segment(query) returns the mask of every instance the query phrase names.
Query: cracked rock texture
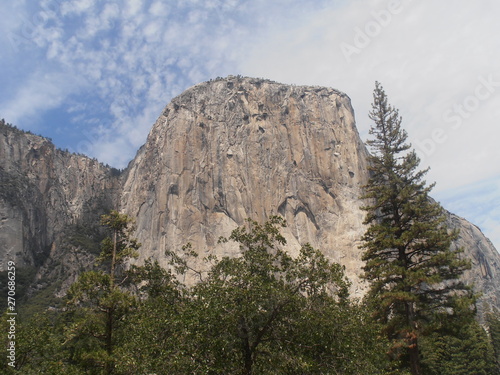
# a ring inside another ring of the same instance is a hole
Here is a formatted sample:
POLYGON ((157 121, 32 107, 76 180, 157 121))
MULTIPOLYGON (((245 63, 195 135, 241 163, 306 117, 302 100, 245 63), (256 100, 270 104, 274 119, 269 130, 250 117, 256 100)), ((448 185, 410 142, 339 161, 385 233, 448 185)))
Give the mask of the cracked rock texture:
MULTIPOLYGON (((190 241, 203 259, 207 254, 236 255, 239 251, 235 245, 217 245, 218 236, 226 236, 248 217, 259 221, 276 214, 284 216, 289 224, 285 232, 290 251, 294 252, 306 242, 321 250, 332 260, 343 264, 353 285, 351 290, 355 296, 362 296, 366 287, 360 278, 362 263, 359 239, 366 229, 363 224, 364 212, 360 210, 362 187, 367 181, 367 151, 358 134, 350 101, 346 95, 331 88, 285 85, 258 79, 229 77, 193 86, 168 104, 150 132, 148 139, 128 168, 121 200, 123 210, 137 218, 137 234, 142 245, 141 260, 153 256, 166 266, 165 249, 177 250, 190 241)), ((464 220, 449 213, 450 226, 461 229, 461 237, 456 245, 464 248, 467 257, 472 259, 473 269, 465 277, 486 293, 484 298, 488 303, 499 306, 500 300, 500 255, 476 227, 464 220)))
MULTIPOLYGON (((94 160, 54 149, 53 145, 45 139, 4 127, 0 133, 0 168, 2 187, 0 198, 0 258, 3 262, 14 254, 19 261, 39 268, 39 276, 52 271, 55 260, 65 265, 59 277, 68 279, 68 273, 74 275, 83 264, 91 264, 82 248, 65 247, 63 239, 69 224, 95 220, 97 210, 116 206, 136 219, 137 235, 141 244, 139 263, 152 256, 167 267, 166 249, 177 251, 189 241, 200 255, 197 267, 204 268, 202 258, 210 254, 237 255, 239 250, 235 244, 218 245, 218 237, 228 235, 248 217, 261 222, 271 215, 283 215, 289 224, 284 232, 290 253, 295 253, 306 242, 323 251, 329 259, 343 264, 352 283, 352 295, 361 297, 366 287, 360 278, 362 269, 360 238, 366 229, 363 224, 364 212, 360 210, 362 187, 367 181, 367 151, 358 134, 350 101, 346 95, 331 88, 285 85, 265 80, 230 76, 194 86, 172 100, 155 123, 146 142, 121 176, 94 160)), ((462 247, 474 266, 464 277, 484 294, 483 301, 500 308, 500 255, 478 228, 453 214, 447 214, 450 227, 460 229, 460 238, 454 246, 462 247)))
POLYGON ((8 261, 14 261, 17 268, 36 267, 38 280, 53 273, 51 281, 57 278, 66 278, 71 274, 73 280, 81 268, 89 266, 92 261, 84 249, 77 249, 67 244, 68 231, 72 226, 99 220, 97 212, 111 208, 113 199, 117 195, 119 187, 119 179, 112 169, 101 164, 97 160, 56 149, 50 141, 42 137, 21 131, 6 125, 1 122, 0 127, 0 271, 5 271, 8 261), (75 250, 79 255, 74 257, 75 250))
POLYGON ((217 246, 217 238, 228 235, 248 217, 260 221, 272 215, 283 215, 287 221, 286 237, 292 253, 307 242, 325 252, 330 259, 344 264, 356 290, 359 286, 360 252, 355 248, 363 231, 363 213, 359 210, 361 187, 366 181, 366 150, 358 135, 349 98, 344 94, 329 88, 288 86, 262 80, 233 78, 197 85, 173 100, 165 109, 152 129, 147 142, 130 166, 122 195, 123 210, 138 218, 137 234, 142 244, 141 257, 162 257, 165 249, 178 249, 189 240, 202 256, 219 250, 224 254, 237 254, 236 246, 217 246))

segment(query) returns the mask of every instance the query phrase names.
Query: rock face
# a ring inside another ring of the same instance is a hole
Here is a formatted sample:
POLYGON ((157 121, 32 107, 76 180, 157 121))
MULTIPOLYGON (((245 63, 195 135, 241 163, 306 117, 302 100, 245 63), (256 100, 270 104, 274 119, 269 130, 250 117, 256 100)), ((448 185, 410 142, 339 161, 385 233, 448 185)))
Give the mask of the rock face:
POLYGON ((344 263, 357 288, 360 262, 359 251, 353 249, 363 231, 363 213, 359 210, 361 187, 366 181, 366 150, 358 137, 349 97, 333 89, 314 87, 295 87, 259 80, 235 78, 200 84, 190 89, 169 104, 152 129, 147 142, 130 165, 122 197, 123 209, 137 219, 139 240, 142 244, 141 257, 163 258, 165 249, 179 249, 188 241, 203 255, 215 251, 235 255, 237 248, 216 246, 219 236, 226 236, 247 217, 258 220, 277 214, 284 216, 289 224, 285 234, 290 248, 296 250, 305 242, 322 249, 332 260, 344 263))
POLYGON ((485 237, 478 227, 464 219, 448 212, 447 219, 447 223, 450 228, 459 230, 459 237, 454 246, 462 248, 465 256, 471 260, 472 266, 471 270, 465 272, 464 277, 469 283, 474 285, 476 290, 483 294, 480 301, 477 305, 478 311, 481 313, 488 305, 500 308, 500 255, 493 245, 490 240, 485 237))
POLYGON ((75 273, 90 261, 84 249, 80 249, 80 260, 76 260, 72 253, 79 252, 65 240, 73 226, 99 220, 98 212, 111 208, 119 190, 119 179, 112 169, 84 156, 74 154, 56 149, 50 141, 42 137, 20 131, 1 122, 0 130, 0 271, 4 271, 8 261, 15 261, 17 268, 36 267, 39 279, 52 272, 62 272, 64 277, 75 273))
MULTIPOLYGON (((136 218, 137 236, 142 244, 139 262, 152 256, 166 266, 165 250, 178 250, 189 241, 202 257, 208 255, 237 255, 239 250, 235 244, 218 245, 218 236, 227 236, 248 217, 260 221, 277 214, 286 218, 288 225, 285 231, 289 251, 294 253, 306 242, 324 252, 328 258, 345 266, 355 296, 362 296, 366 287, 360 279, 362 264, 359 239, 366 229, 363 224, 364 212, 360 210, 362 187, 367 181, 367 151, 358 135, 349 98, 345 94, 329 88, 289 86, 259 79, 230 77, 196 85, 171 101, 155 123, 145 144, 120 178, 109 169, 87 158, 59 151, 41 138, 3 129, 0 137, 1 181, 16 187, 0 194, 0 216, 1 260, 14 254, 27 263, 41 265, 40 274, 47 273, 54 259, 74 259, 65 266, 71 270, 84 255, 62 241, 67 225, 96 218, 97 207, 114 207, 117 201, 121 210, 136 218)), ((455 246, 463 247, 474 266, 464 277, 485 293, 484 302, 500 307, 500 255, 477 228, 463 219, 448 214, 449 225, 462 233, 455 246)), ((197 267, 204 268, 201 259, 197 267)))
MULTIPOLYGON (((362 296, 365 286, 359 278, 362 265, 359 239, 366 229, 362 223, 365 213, 360 210, 362 187, 367 181, 367 151, 358 135, 349 98, 344 94, 329 88, 289 86, 256 79, 230 77, 226 79, 196 85, 172 101, 165 109, 155 124, 147 140, 128 169, 121 202, 123 210, 137 218, 137 234, 142 245, 140 258, 154 257, 165 264, 164 250, 178 250, 189 241, 202 257, 211 254, 235 255, 239 250, 235 247, 217 245, 218 236, 226 236, 247 217, 261 221, 270 215, 277 214, 284 216, 289 224, 285 234, 292 253, 306 242, 321 250, 332 260, 345 265, 347 274, 353 283, 352 291, 355 296, 362 296)), ((450 227, 461 229, 461 237, 455 246, 463 247, 474 268, 465 277, 486 293, 485 298, 489 303, 500 306, 500 255, 478 229, 463 219, 449 214, 450 227)))

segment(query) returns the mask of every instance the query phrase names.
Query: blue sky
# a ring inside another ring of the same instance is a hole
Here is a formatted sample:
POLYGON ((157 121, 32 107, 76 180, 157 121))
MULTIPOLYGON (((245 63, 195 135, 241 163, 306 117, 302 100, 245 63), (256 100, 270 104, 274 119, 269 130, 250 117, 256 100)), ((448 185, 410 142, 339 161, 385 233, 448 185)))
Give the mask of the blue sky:
POLYGON ((422 167, 431 166, 427 181, 437 181, 433 195, 447 208, 475 223, 500 249, 500 154, 498 145, 500 113, 500 26, 496 16, 500 13, 500 3, 493 0, 472 1, 391 0, 307 1, 299 0, 109 0, 38 0, 0 3, 2 18, 0 26, 0 117, 19 127, 51 138, 58 147, 86 154, 118 168, 125 167, 145 140, 152 125, 170 99, 196 83, 229 74, 262 77, 285 83, 330 86, 345 92, 351 97, 361 137, 366 140, 370 123, 367 116, 376 79, 383 84, 392 104, 399 109, 412 143, 422 158, 422 167))

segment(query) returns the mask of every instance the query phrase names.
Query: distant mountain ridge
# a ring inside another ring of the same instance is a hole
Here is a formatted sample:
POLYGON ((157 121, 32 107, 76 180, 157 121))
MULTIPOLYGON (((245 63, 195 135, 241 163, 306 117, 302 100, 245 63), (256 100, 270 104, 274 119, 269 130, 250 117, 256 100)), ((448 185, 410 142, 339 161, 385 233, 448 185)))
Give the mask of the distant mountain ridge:
MULTIPOLYGON (((261 79, 229 76, 196 85, 172 100, 155 123, 145 144, 121 175, 91 159, 57 150, 50 142, 40 137, 15 131, 6 125, 0 127, 0 172, 2 188, 0 195, 0 259, 3 265, 14 256, 19 265, 34 266, 37 272, 32 288, 44 288, 43 283, 58 279, 64 280, 62 288, 74 279, 80 270, 92 264, 93 254, 84 249, 86 235, 97 243, 98 229, 68 238, 68 232, 96 223, 100 214, 113 207, 119 208, 136 219, 138 239, 142 244, 139 262, 152 256, 166 266, 165 250, 176 250, 189 241, 200 254, 237 255, 236 246, 216 244, 220 235, 226 236, 247 217, 260 221, 274 214, 282 215, 289 222, 285 232, 289 251, 294 252, 306 241, 321 250, 331 259, 344 265, 355 296, 362 296, 366 287, 360 278, 362 264, 359 238, 364 232, 361 192, 368 177, 367 152, 355 126, 354 113, 348 96, 332 88, 285 85, 261 79)), ((477 227, 450 213, 447 220, 451 228, 459 228, 461 235, 455 246, 463 247, 474 266, 464 277, 484 293, 483 302, 500 308, 500 255, 477 227)))

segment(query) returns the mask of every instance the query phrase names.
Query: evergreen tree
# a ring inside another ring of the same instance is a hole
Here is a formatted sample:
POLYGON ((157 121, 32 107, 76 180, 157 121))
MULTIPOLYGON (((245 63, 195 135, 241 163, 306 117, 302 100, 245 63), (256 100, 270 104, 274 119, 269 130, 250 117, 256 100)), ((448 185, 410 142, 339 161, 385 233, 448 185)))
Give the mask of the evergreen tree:
POLYGON ((372 154, 369 159, 370 165, 370 176, 363 198, 369 201, 363 209, 367 212, 365 223, 369 225, 363 237, 364 277, 371 282, 369 297, 376 306, 377 318, 383 323, 386 333, 393 344, 392 355, 408 367, 413 375, 422 374, 419 358, 419 337, 435 319, 432 315, 450 313, 461 296, 470 297, 468 288, 458 278, 470 266, 468 261, 460 259, 460 251, 452 249, 452 243, 458 233, 448 231, 444 223, 445 219, 442 208, 427 195, 434 185, 427 186, 423 178, 428 170, 418 170, 420 160, 407 142, 407 132, 401 128, 402 120, 397 110, 388 104, 387 97, 381 85, 377 81, 370 118, 374 123, 369 132, 375 138, 368 141, 372 154))
POLYGON ((500 313, 497 309, 493 312, 487 312, 486 318, 489 334, 494 352, 496 368, 497 373, 500 374, 500 313))
POLYGON ((126 277, 121 266, 129 258, 138 256, 137 251, 140 245, 131 235, 133 230, 132 219, 128 216, 112 210, 110 214, 102 216, 101 223, 109 229, 111 235, 103 240, 101 245, 102 251, 98 259, 98 263, 104 263, 109 267, 109 271, 100 270, 85 272, 80 275, 78 281, 71 285, 68 291, 68 318, 72 323, 66 333, 67 337, 66 345, 71 352, 72 361, 90 369, 95 369, 94 373, 103 373, 110 374, 114 372, 115 364, 115 349, 119 328, 123 328, 125 316, 136 303, 136 298, 128 291, 120 287, 126 277))
POLYGON ((109 273, 110 277, 110 281, 113 285, 117 276, 116 271, 116 266, 122 264, 127 258, 137 258, 138 254, 137 249, 141 246, 136 239, 131 236, 134 230, 133 219, 125 214, 120 214, 117 210, 113 210, 107 215, 103 215, 101 218, 101 224, 107 227, 111 232, 111 236, 105 238, 102 242, 101 247, 102 250, 97 262, 101 263, 106 261, 110 261, 110 269, 109 273))
POLYGON ((423 338, 421 347, 423 356, 422 365, 426 375, 495 375, 499 374, 495 361, 493 347, 484 329, 474 320, 456 328, 452 333, 446 333, 441 330, 433 333, 428 336, 423 338))

